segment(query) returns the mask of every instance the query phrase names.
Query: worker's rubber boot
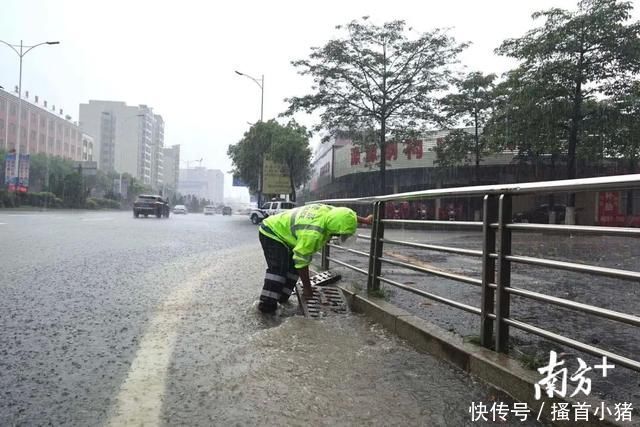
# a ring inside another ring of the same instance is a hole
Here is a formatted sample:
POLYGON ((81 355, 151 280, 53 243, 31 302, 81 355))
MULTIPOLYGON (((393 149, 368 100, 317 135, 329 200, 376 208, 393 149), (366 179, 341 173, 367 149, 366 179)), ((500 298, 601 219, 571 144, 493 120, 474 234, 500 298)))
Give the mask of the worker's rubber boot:
POLYGON ((258 308, 262 313, 267 314, 274 314, 277 308, 277 304, 273 303, 273 304, 265 302, 266 301, 260 301, 258 305, 258 308))

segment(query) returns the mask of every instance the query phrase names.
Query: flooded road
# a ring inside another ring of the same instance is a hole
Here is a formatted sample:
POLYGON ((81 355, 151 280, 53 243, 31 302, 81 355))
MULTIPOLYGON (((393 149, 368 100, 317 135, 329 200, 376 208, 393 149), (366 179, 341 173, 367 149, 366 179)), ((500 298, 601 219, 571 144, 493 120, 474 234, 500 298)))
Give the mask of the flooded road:
POLYGON ((262 317, 255 308, 265 266, 255 228, 245 217, 210 217, 194 214, 167 219, 132 219, 130 213, 45 212, 8 215, 0 212, 2 228, 0 323, 0 425, 256 425, 471 425, 468 412, 471 402, 500 400, 493 391, 443 362, 417 352, 358 314, 311 321, 295 315, 296 303, 287 306, 275 317, 262 317))

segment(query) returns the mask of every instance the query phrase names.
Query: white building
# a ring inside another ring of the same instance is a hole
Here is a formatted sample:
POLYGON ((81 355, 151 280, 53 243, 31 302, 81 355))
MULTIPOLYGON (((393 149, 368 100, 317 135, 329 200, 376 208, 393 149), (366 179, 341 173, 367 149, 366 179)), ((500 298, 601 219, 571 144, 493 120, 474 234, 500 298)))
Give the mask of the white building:
POLYGON ((164 169, 163 174, 164 183, 168 191, 172 193, 176 191, 178 187, 180 167, 180 145, 178 144, 163 149, 163 165, 164 169))
POLYGON ((207 169, 203 167, 197 167, 188 169, 180 169, 178 188, 178 192, 184 195, 193 195, 199 198, 203 198, 209 200, 213 203, 223 203, 224 199, 224 175, 222 171, 217 169, 207 169))
POLYGON ((161 116, 153 113, 153 109, 145 105, 133 106, 127 106, 124 102, 116 101, 102 101, 90 100, 88 104, 80 104, 80 127, 86 132, 94 136, 95 141, 94 158, 98 163, 98 168, 105 171, 113 171, 130 174, 143 182, 157 189, 161 189, 163 182, 163 166, 164 122, 161 116))

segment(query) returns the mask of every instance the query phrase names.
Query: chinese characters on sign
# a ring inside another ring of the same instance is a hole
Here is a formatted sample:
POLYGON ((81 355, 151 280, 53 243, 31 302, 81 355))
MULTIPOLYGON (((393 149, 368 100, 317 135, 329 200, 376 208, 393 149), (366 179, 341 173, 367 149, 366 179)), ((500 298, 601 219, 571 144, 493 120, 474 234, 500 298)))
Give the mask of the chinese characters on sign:
MULTIPOLYGON (((402 151, 404 154, 407 160, 417 159, 418 160, 423 158, 423 140, 412 140, 410 141, 406 141, 402 144, 404 147, 402 151)), ((377 162, 379 159, 379 150, 377 145, 374 144, 364 147, 365 159, 364 164, 371 164, 377 162)), ((388 161, 394 161, 398 160, 398 142, 387 143, 385 147, 385 159, 388 161)), ((360 146, 355 146, 351 148, 350 155, 350 166, 356 166, 361 165, 361 156, 362 154, 360 146)))

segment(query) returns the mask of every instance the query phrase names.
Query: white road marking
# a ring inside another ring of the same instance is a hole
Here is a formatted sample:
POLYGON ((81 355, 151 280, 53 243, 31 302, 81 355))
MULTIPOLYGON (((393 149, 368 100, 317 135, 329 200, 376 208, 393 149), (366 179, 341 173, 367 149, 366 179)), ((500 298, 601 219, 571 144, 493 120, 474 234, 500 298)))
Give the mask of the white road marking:
POLYGON ((167 371, 174 348, 181 317, 191 302, 194 289, 199 286, 206 273, 204 269, 202 272, 182 283, 180 287, 174 290, 158 309, 142 339, 138 350, 129 371, 127 378, 121 387, 116 402, 115 410, 109 421, 108 426, 138 426, 147 425, 151 426, 160 425, 160 419, 166 385, 167 371))
POLYGON ((7 223, 0 223, 0 225, 7 225, 7 223))
POLYGON ((102 217, 100 218, 81 218, 81 221, 106 221, 113 220, 113 218, 111 217, 102 217))

